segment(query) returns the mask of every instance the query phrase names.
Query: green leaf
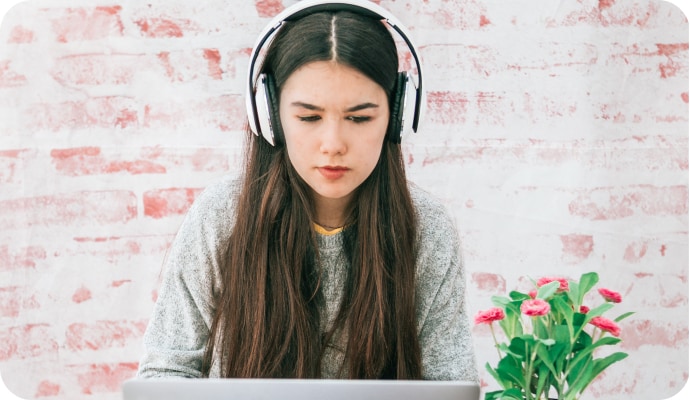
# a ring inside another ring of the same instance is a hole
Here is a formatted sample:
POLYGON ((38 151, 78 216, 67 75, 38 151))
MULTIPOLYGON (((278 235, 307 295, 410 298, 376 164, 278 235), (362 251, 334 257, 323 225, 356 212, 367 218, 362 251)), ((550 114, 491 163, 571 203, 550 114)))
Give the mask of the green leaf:
POLYGON ((523 358, 523 355, 512 352, 508 346, 506 344, 502 343, 498 345, 498 347, 500 351, 504 352, 502 353, 510 354, 510 355, 515 357, 520 360, 524 359, 523 358))
POLYGON ((506 399, 523 400, 524 396, 522 390, 521 390, 517 388, 510 388, 512 389, 505 390, 501 396, 500 395, 499 399, 506 399))
POLYGON ((591 369, 590 367, 593 359, 590 353, 588 356, 579 358, 577 361, 574 360, 570 363, 566 379, 569 388, 571 388, 583 380, 591 380, 591 369))
POLYGON ((568 347, 568 352, 570 352, 570 348, 573 344, 573 341, 568 329, 567 325, 558 325, 553 327, 553 338, 556 342, 558 344, 564 345, 568 347))
POLYGON ((593 372, 597 375, 604 370, 614 363, 625 359, 629 354, 621 352, 617 352, 601 359, 595 360, 595 364, 593 368, 593 372))
POLYGON ((588 344, 587 347, 592 349, 592 351, 597 348, 603 346, 610 346, 615 345, 621 342, 621 339, 616 337, 608 336, 604 336, 592 344, 592 343, 588 344))
POLYGON ((529 358, 530 353, 529 349, 534 343, 534 338, 530 335, 524 335, 517 337, 513 338, 510 343, 509 348, 512 352, 520 355, 525 359, 529 358))
POLYGON ((589 311, 585 316, 585 323, 589 322, 594 317, 603 315, 606 311, 610 310, 614 305, 611 303, 606 303, 602 304, 590 310, 589 311))
POLYGON ((547 338, 550 336, 549 327, 549 317, 535 317, 531 318, 533 329, 533 334, 538 338, 547 338))
POLYGON ((515 301, 522 301, 530 299, 530 295, 515 291, 511 291, 509 294, 510 298, 515 301))
POLYGON ((583 330, 576 338, 576 340, 572 348, 572 353, 578 353, 591 346, 593 341, 589 333, 583 330))
POLYGON ((569 299, 571 304, 577 309, 578 309, 580 305, 579 300, 579 294, 580 292, 579 287, 579 283, 578 283, 574 281, 569 281, 569 290, 567 291, 567 295, 569 299))
POLYGON ((555 363, 554 356, 557 354, 552 354, 547 347, 543 346, 537 346, 537 352, 538 358, 543 362, 543 366, 549 370, 556 377, 558 374, 555 368, 555 363))
POLYGON ((492 302, 495 306, 503 308, 511 302, 511 299, 508 298, 503 296, 492 296, 491 299, 492 302))
POLYGON ((537 294, 536 298, 545 300, 551 297, 557 290, 560 286, 560 282, 558 281, 553 281, 549 283, 538 288, 537 294))
POLYGON ((586 324, 585 319, 586 321, 586 315, 578 312, 577 313, 573 313, 572 321, 573 323, 573 327, 576 332, 579 332, 583 326, 587 325, 586 324))
MULTIPOLYGON (((500 377, 502 381, 511 383, 515 385, 521 386, 523 382, 522 369, 521 364, 514 358, 510 356, 507 356, 499 361, 496 371, 500 377)), ((502 385, 505 387, 508 385, 502 385)))
POLYGON ((523 334, 523 330, 520 310, 519 310, 521 302, 512 301, 504 306, 505 314, 505 318, 498 323, 508 338, 519 336, 523 334))
MULTIPOLYGON (((594 343, 585 343, 582 348, 573 358, 571 362, 571 366, 576 365, 580 362, 585 358, 590 356, 596 348, 606 345, 614 345, 620 342, 620 339, 614 337, 606 336, 594 343)), ((589 335, 585 336, 583 334, 583 338, 587 338, 591 339, 589 335)))
POLYGON ((503 394, 504 390, 497 390, 499 391, 487 392, 485 394, 485 400, 499 400, 501 395, 503 394))
POLYGON ((504 388, 509 384, 502 379, 501 379, 496 370, 492 368, 488 362, 485 365, 486 370, 488 371, 490 375, 494 378, 499 385, 504 388))
POLYGON ((595 272, 591 272, 582 274, 579 282, 580 289, 583 294, 586 294, 590 290, 597 284, 599 280, 599 275, 595 272))
POLYGON ((614 319, 614 322, 619 322, 624 319, 634 314, 634 312, 627 312, 614 319))
POLYGON ((582 304, 582 299, 583 301, 585 295, 594 287, 599 280, 599 275, 595 272, 589 272, 591 273, 586 273, 581 276, 579 284, 579 295, 578 299, 577 304, 582 304))
MULTIPOLYGON (((546 386, 547 379, 549 378, 549 372, 550 366, 546 364, 540 364, 538 371, 538 379, 535 393, 535 397, 538 399, 541 398, 541 394, 544 392, 545 386, 548 391, 548 386, 546 386)), ((555 375, 555 372, 551 372, 555 375)))
POLYGON ((565 370, 566 356, 570 353, 566 353, 563 345, 557 345, 559 344, 549 347, 549 352, 551 356, 554 360, 554 369, 560 374, 565 370))
POLYGON ((563 298, 559 297, 555 297, 551 302, 552 307, 560 317, 558 321, 559 325, 564 319, 567 325, 570 337, 574 337, 574 328, 572 323, 574 311, 572 309, 571 305, 567 304, 563 298))
POLYGON ((582 393, 591 382, 602 372, 612 364, 625 358, 628 356, 626 353, 618 352, 610 355, 602 359, 595 360, 593 365, 590 371, 589 380, 582 380, 582 382, 576 382, 574 390, 575 389, 578 393, 582 393))
POLYGON ((572 340, 566 325, 561 325, 553 327, 553 337, 556 342, 549 350, 551 356, 554 361, 555 367, 557 371, 563 371, 565 367, 566 357, 571 353, 573 345, 572 340))
POLYGON ((582 357, 577 361, 573 360, 570 366, 572 367, 569 371, 567 375, 568 389, 565 394, 566 394, 565 399, 575 399, 579 397, 578 394, 584 390, 595 377, 592 367, 593 365, 593 359, 591 352, 586 357, 582 357))

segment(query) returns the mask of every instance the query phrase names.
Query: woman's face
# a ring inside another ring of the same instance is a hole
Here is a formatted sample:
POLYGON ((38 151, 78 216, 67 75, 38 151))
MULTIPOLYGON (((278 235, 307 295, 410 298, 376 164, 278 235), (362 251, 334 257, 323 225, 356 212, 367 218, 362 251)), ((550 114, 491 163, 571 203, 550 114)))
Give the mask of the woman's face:
POLYGON ((328 61, 319 61, 306 64, 295 71, 284 83, 280 97, 280 115, 288 154, 292 164, 300 176, 313 190, 317 206, 324 205, 347 204, 358 186, 371 174, 379 159, 389 119, 388 99, 383 88, 355 69, 328 61))

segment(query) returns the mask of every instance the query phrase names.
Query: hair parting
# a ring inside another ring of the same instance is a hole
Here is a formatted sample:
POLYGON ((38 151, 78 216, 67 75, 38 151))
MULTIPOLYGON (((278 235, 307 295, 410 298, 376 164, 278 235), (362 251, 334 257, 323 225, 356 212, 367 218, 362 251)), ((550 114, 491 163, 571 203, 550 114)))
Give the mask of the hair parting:
POLYGON ((338 46, 336 34, 336 16, 337 15, 333 14, 330 23, 331 21, 331 32, 330 36, 331 50, 331 60, 337 62, 338 57, 337 54, 337 48, 338 46))

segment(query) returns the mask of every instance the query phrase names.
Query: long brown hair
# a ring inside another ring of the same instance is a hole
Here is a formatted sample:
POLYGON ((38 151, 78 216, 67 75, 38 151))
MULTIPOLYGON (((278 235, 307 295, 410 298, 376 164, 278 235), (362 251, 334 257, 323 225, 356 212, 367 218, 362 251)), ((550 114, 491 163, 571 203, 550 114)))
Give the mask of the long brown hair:
MULTIPOLYGON (((315 210, 310 190, 292 166, 284 146, 273 146, 249 133, 247 160, 235 212, 236 218, 227 249, 227 263, 222 268, 222 287, 205 354, 204 368, 207 375, 213 363, 219 363, 221 377, 319 378, 325 348, 338 330, 347 336, 343 369, 349 378, 378 378, 417 379, 421 377, 421 358, 415 311, 415 252, 416 219, 407 184, 400 145, 388 141, 384 143, 377 166, 359 188, 348 210, 347 227, 343 232, 344 251, 351 265, 341 305, 333 325, 328 332, 321 332, 321 295, 318 246, 313 224, 315 210)), ((398 68, 396 47, 391 35, 380 21, 345 12, 313 14, 285 24, 268 49, 262 71, 274 75, 278 91, 293 71, 309 62, 331 60, 357 69, 379 84, 391 97, 398 68)))

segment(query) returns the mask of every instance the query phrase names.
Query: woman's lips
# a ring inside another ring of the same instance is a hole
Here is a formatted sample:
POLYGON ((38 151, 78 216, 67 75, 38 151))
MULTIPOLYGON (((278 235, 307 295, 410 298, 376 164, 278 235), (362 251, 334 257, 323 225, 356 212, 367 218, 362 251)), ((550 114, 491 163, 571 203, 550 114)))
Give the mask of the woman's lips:
POLYGON ((349 168, 341 166, 324 166, 322 167, 318 167, 318 171, 327 179, 331 180, 335 180, 340 178, 346 174, 349 170, 349 168))

